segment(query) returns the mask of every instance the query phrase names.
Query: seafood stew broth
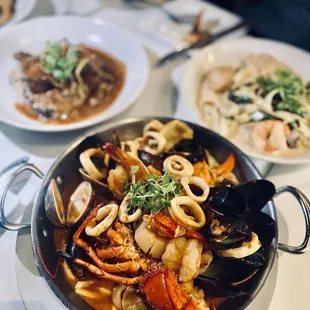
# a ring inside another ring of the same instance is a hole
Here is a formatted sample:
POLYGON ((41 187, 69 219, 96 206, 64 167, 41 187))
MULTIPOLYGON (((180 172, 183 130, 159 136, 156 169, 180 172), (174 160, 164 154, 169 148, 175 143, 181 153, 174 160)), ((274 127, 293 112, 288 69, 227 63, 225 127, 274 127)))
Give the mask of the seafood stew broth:
MULTIPOLYGON (((149 121, 135 121, 122 124, 117 124, 103 131, 98 130, 70 147, 67 152, 60 157, 53 166, 45 178, 37 196, 35 202, 32 221, 33 225, 32 229, 33 247, 37 264, 40 272, 59 299, 70 309, 94 309, 78 295, 77 295, 65 277, 62 268, 59 268, 60 257, 55 253, 55 249, 61 249, 65 251, 67 246, 67 242, 72 236, 72 232, 70 228, 55 228, 47 218, 44 209, 44 198, 51 179, 61 177, 60 190, 65 189, 62 193, 64 200, 64 204, 68 202, 70 196, 76 187, 82 180, 81 176, 78 171, 81 166, 79 160, 79 156, 83 151, 92 147, 96 147, 110 141, 115 127, 121 140, 126 140, 135 138, 141 135, 144 127, 149 121)), ((200 142, 204 148, 208 150, 219 162, 223 162, 233 150, 235 154, 236 160, 234 172, 240 182, 245 182, 249 180, 260 178, 259 174, 250 161, 238 150, 231 144, 214 133, 195 125, 189 124, 194 131, 194 140, 200 142)), ((217 309, 237 309, 245 307, 262 286, 268 272, 272 266, 276 250, 277 232, 275 226, 270 226, 266 233, 261 232, 260 239, 264 247, 266 260, 266 268, 262 270, 254 277, 246 282, 248 294, 245 296, 227 300, 217 309)), ((269 202, 263 211, 275 219, 275 215, 273 203, 269 202)), ((160 119, 165 123, 169 119, 160 119)))

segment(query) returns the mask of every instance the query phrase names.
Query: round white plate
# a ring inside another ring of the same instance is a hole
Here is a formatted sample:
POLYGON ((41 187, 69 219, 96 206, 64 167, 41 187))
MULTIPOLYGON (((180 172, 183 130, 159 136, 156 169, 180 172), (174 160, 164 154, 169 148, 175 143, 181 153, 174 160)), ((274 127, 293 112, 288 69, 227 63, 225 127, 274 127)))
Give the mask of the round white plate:
POLYGON ((0 120, 10 125, 29 130, 51 132, 72 130, 90 126, 108 120, 117 115, 129 107, 137 98, 142 91, 148 79, 149 73, 149 66, 146 54, 141 44, 137 42, 129 32, 102 20, 96 23, 84 18, 67 16, 65 17, 49 17, 37 18, 12 27, 9 27, 0 32, 0 66, 1 70, 0 81, 1 96, 0 101, 0 120), (9 76, 12 70, 17 64, 13 57, 14 53, 22 50, 37 54, 44 48, 47 40, 57 41, 65 38, 76 45, 80 43, 98 48, 112 55, 122 62, 126 67, 126 74, 125 83, 119 95, 109 108, 101 113, 95 116, 82 121, 70 124, 58 125, 45 124, 32 120, 18 112, 14 106, 16 99, 15 91, 9 83, 9 76))
MULTIPOLYGON (((36 4, 37 0, 16 0, 15 8, 14 9, 14 13, 12 17, 10 18, 8 22, 3 25, 3 27, 10 25, 15 24, 21 21, 27 17, 32 11, 36 4)), ((1 25, 0 27, 0 31, 2 29, 1 25)))
MULTIPOLYGON (((204 125, 201 115, 197 107, 197 100, 202 75, 207 66, 213 67, 219 65, 233 65, 238 64, 241 59, 247 54, 254 53, 256 54, 263 53, 271 55, 275 57, 280 61, 286 64, 303 77, 306 81, 310 80, 310 71, 307 69, 310 62, 310 54, 307 52, 287 44, 271 40, 246 37, 237 39, 224 41, 211 45, 196 53, 192 59, 185 65, 182 71, 181 94, 193 115, 196 120, 202 125, 204 125), (203 62, 204 69, 200 66, 203 62)), ((246 146, 245 143, 240 144, 236 141, 232 141, 245 153, 249 156, 274 163, 283 164, 298 164, 310 162, 310 149, 309 153, 292 157, 276 157, 260 154, 251 148, 246 146)))

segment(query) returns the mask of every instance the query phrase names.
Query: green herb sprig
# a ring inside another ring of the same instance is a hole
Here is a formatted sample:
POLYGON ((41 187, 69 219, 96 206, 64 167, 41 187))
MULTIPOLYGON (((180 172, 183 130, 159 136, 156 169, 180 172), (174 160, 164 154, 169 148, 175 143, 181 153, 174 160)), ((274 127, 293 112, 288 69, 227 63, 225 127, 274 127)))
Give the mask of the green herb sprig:
MULTIPOLYGON (((180 193, 180 187, 176 180, 173 179, 170 175, 165 173, 163 176, 156 176, 152 175, 148 176, 145 180, 141 180, 136 183, 131 183, 126 185, 125 190, 125 194, 131 193, 131 196, 128 200, 128 213, 133 212, 138 209, 140 209, 144 212, 149 213, 157 213, 170 206, 170 202, 176 195, 180 193)), ((135 165, 131 170, 132 174, 135 174, 138 170, 135 165)))
POLYGON ((62 83, 69 81, 73 79, 73 71, 77 66, 79 61, 78 57, 78 53, 77 46, 70 45, 66 51, 64 51, 62 44, 55 42, 48 42, 46 49, 42 52, 40 56, 40 60, 44 68, 47 72, 51 73, 57 82, 62 83))
POLYGON ((302 80, 291 71, 283 69, 278 69, 272 78, 262 77, 258 77, 256 80, 260 88, 260 93, 263 97, 267 96, 270 92, 274 90, 278 90, 278 94, 274 96, 273 100, 272 105, 274 111, 286 111, 303 117, 307 116, 304 108, 306 103, 306 96, 308 92, 307 88, 303 84, 302 80))

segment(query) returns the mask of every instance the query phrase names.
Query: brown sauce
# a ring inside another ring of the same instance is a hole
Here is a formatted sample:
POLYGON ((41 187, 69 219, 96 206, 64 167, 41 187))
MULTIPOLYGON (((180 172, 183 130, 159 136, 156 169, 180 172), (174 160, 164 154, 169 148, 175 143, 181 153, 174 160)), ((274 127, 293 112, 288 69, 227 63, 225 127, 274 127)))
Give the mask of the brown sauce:
POLYGON ((86 50, 97 56, 101 60, 105 62, 106 68, 110 74, 112 74, 115 78, 112 91, 106 96, 102 99, 100 99, 96 105, 91 105, 89 98, 80 106, 71 110, 70 114, 67 115, 67 118, 48 119, 40 117, 32 108, 32 103, 16 103, 15 108, 21 113, 29 118, 43 123, 50 124, 65 124, 78 122, 95 116, 96 115, 103 112, 111 106, 120 93, 123 87, 125 79, 126 73, 126 68, 124 64, 112 56, 98 49, 91 47, 80 45, 82 47, 86 50))

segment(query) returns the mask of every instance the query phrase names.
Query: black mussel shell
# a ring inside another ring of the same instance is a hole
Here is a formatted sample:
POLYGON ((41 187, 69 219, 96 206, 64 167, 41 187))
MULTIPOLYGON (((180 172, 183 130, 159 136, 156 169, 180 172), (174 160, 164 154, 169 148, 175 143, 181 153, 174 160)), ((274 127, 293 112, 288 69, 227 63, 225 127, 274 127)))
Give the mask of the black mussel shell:
MULTIPOLYGON (((83 250, 74 243, 70 243, 72 244, 68 244, 67 248, 66 253, 73 258, 80 258, 87 261, 89 259, 88 258, 83 250)), ((85 267, 81 266, 70 260, 68 262, 70 267, 71 267, 72 272, 79 278, 81 279, 85 277, 89 274, 87 269, 85 267)))
POLYGON ((247 294, 246 293, 246 292, 239 287, 235 286, 228 282, 221 281, 215 278, 199 275, 195 282, 198 286, 204 289, 210 296, 215 297, 221 297, 232 298, 239 297, 247 294))
POLYGON ((154 168, 160 171, 162 171, 163 167, 163 161, 161 157, 154 155, 151 154, 143 150, 139 150, 138 153, 138 155, 140 159, 144 164, 146 166, 152 165, 154 168))
POLYGON ((245 264, 250 265, 256 268, 258 268, 264 265, 265 265, 265 260, 264 249, 261 247, 260 249, 251 255, 249 256, 247 256, 241 259, 245 264))
POLYGON ((213 261, 208 267, 204 274, 200 275, 203 277, 205 276, 209 278, 218 279, 219 281, 233 284, 236 283, 240 284, 246 281, 252 277, 256 273, 256 269, 254 265, 246 264, 242 259, 228 258, 218 258, 213 261))
POLYGON ((242 217, 246 220, 248 224, 251 228, 255 228, 259 226, 271 226, 275 225, 275 222, 273 218, 267 214, 263 212, 256 213, 254 214, 251 212, 246 212, 242 217))
POLYGON ((247 223, 243 218, 232 216, 219 216, 212 219, 208 226, 208 232, 210 237, 209 242, 212 247, 217 250, 223 250, 228 249, 239 246, 251 236, 251 231, 247 223))
POLYGON ((208 197, 207 202, 204 206, 204 208, 208 207, 217 213, 223 215, 230 214, 237 215, 241 215, 247 210, 247 206, 246 201, 243 195, 238 191, 233 188, 229 187, 214 187, 210 188, 210 192, 208 197))
POLYGON ((117 131, 113 131, 111 141, 112 144, 120 148, 121 146, 120 138, 119 137, 117 133, 115 132, 117 131))
POLYGON ((235 186, 234 189, 243 195, 247 203, 248 210, 252 212, 259 212, 265 206, 267 202, 271 200, 275 194, 276 190, 274 184, 269 181, 265 180, 254 180, 249 182, 235 186))
POLYGON ((183 139, 174 146, 172 150, 173 151, 177 153, 191 153, 185 157, 192 163, 195 163, 201 161, 207 161, 206 153, 204 148, 200 145, 196 143, 194 139, 183 139))

